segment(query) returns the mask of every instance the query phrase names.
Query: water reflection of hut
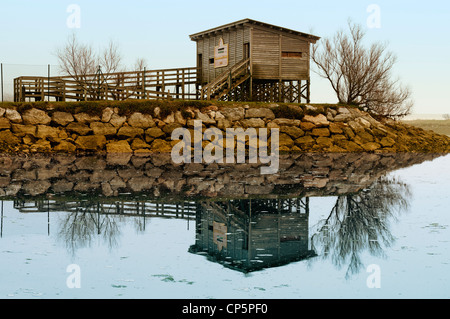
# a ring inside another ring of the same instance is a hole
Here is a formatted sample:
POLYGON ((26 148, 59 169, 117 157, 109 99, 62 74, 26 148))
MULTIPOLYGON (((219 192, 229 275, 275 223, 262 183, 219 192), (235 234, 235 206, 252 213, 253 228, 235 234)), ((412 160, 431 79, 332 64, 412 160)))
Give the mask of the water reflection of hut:
POLYGON ((221 202, 205 202, 199 203, 196 218, 196 243, 190 247, 189 252, 200 254, 206 254, 209 259, 221 263, 227 267, 241 271, 248 272, 281 265, 311 257, 316 254, 309 247, 308 225, 309 209, 308 197, 303 199, 233 200, 221 202))

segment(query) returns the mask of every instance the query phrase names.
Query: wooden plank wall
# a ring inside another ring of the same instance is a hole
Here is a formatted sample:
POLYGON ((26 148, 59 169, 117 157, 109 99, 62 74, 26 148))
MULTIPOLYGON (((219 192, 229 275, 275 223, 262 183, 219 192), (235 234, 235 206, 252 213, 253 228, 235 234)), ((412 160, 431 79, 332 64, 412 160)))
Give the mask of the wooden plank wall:
POLYGON ((227 71, 244 58, 244 43, 251 41, 250 40, 250 28, 238 27, 228 31, 219 32, 212 36, 205 37, 201 39, 197 40, 197 54, 202 54, 202 78, 198 80, 201 84, 209 83, 217 77, 227 71), (229 48, 229 62, 227 67, 215 68, 213 63, 210 63, 210 59, 214 58, 214 47, 219 44, 220 38, 223 38, 225 44, 228 44, 229 48))
POLYGON ((275 30, 270 30, 260 27, 253 27, 252 32, 252 67, 253 71, 252 75, 254 80, 305 80, 309 79, 309 42, 300 38, 290 36, 275 30), (302 58, 282 58, 282 51, 291 52, 302 52, 302 58))

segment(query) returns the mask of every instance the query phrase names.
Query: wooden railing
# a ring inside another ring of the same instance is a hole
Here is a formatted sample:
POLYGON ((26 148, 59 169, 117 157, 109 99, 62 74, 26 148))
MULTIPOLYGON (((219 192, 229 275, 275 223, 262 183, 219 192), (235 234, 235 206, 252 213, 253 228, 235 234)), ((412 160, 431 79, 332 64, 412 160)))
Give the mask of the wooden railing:
POLYGON ((75 77, 70 76, 52 77, 45 77, 23 76, 14 79, 14 100, 17 102, 23 102, 27 99, 36 101, 49 100, 52 98, 58 101, 74 100, 76 101, 99 100, 151 99, 198 99, 197 76, 197 68, 191 67, 189 68, 167 69, 142 71, 110 73, 106 74, 99 73, 75 77))
POLYGON ((141 216, 174 218, 189 219, 195 218, 197 206, 195 202, 163 203, 148 201, 129 201, 99 202, 52 200, 14 200, 14 208, 23 213, 62 212, 79 213, 95 213, 115 215, 141 216))
POLYGON ((201 88, 201 98, 207 100, 214 99, 218 99, 227 93, 237 85, 241 84, 242 80, 248 78, 245 76, 250 76, 250 72, 249 68, 250 64, 250 59, 243 59, 235 65, 229 70, 225 72, 217 77, 211 82, 201 88))

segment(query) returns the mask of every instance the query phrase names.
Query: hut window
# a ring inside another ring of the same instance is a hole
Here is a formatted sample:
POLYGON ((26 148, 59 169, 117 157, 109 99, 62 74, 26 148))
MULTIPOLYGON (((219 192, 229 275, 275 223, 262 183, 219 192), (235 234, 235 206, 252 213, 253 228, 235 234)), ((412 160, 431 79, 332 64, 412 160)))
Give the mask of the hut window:
POLYGON ((210 58, 209 61, 210 64, 214 64, 214 58, 210 58))
POLYGON ((283 51, 282 53, 282 57, 285 58, 302 58, 302 52, 291 52, 283 51))

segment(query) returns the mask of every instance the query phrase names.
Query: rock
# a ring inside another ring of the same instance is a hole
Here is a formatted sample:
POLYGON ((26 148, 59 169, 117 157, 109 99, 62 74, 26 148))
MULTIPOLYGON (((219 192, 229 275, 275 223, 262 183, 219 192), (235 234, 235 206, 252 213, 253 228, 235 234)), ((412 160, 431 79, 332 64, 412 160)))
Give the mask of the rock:
POLYGON ((59 130, 58 128, 45 125, 38 125, 37 127, 36 136, 37 138, 44 139, 49 137, 54 138, 58 138, 59 130))
POLYGON ((353 117, 349 112, 347 113, 339 114, 334 117, 334 121, 337 122, 346 122, 354 118, 353 117))
POLYGON ((332 134, 342 134, 343 132, 342 128, 344 127, 344 124, 340 123, 336 123, 330 122, 329 127, 329 129, 332 134))
POLYGON ((356 121, 364 128, 369 128, 371 127, 371 123, 367 120, 361 117, 359 118, 357 118, 356 121))
POLYGON ((92 132, 92 130, 88 125, 81 123, 75 122, 71 122, 73 123, 69 123, 66 127, 66 130, 69 132, 73 132, 79 135, 86 135, 92 132))
POLYGON ((221 119, 217 119, 217 128, 222 129, 220 130, 225 130, 232 127, 232 122, 224 118, 219 118, 221 119))
POLYGON ((118 127, 122 126, 125 122, 127 118, 125 117, 127 116, 121 116, 117 115, 119 114, 113 113, 110 118, 109 123, 116 127, 118 127))
POLYGON ((9 129, 11 126, 10 122, 7 118, 1 117, 0 120, 0 130, 3 129, 9 129))
POLYGON ((165 117, 162 121, 166 124, 170 124, 175 122, 175 118, 173 112, 171 113, 165 117))
MULTIPOLYGON (((295 143, 294 142, 290 136, 286 134, 282 133, 280 134, 279 135, 279 143, 280 149, 281 151, 281 147, 284 146, 289 148, 293 147, 295 143)), ((272 145, 271 143, 270 145, 272 145)))
POLYGON ((327 178, 312 178, 314 179, 305 181, 303 186, 306 188, 324 188, 327 184, 329 181, 329 179, 327 178))
POLYGON ((126 126, 119 128, 118 134, 117 132, 118 137, 133 138, 137 136, 143 136, 144 132, 145 131, 141 128, 126 126))
POLYGON ((216 121, 221 119, 225 119, 225 117, 220 111, 216 111, 215 113, 215 117, 214 118, 216 121))
POLYGON ((51 184, 49 181, 43 180, 45 181, 30 181, 25 183, 22 187, 22 191, 27 194, 29 194, 33 196, 35 196, 43 194, 50 188, 51 184))
POLYGON ((2 130, 4 131, 0 131, 0 143, 9 145, 11 146, 19 144, 21 141, 18 137, 13 134, 10 130, 2 130))
POLYGON ((172 149, 171 144, 164 140, 157 139, 153 141, 151 145, 151 149, 153 152, 162 153, 170 153, 172 149))
POLYGON ((311 133, 312 136, 318 136, 325 137, 330 136, 330 132, 328 128, 314 128, 311 133))
POLYGON ((260 118, 251 118, 247 119, 241 120, 241 124, 242 124, 244 128, 261 128, 265 127, 265 121, 260 118))
POLYGON ((315 144, 315 141, 311 136, 307 135, 302 137, 301 137, 295 140, 295 144, 303 148, 308 147, 309 147, 315 144))
POLYGON ((140 192, 144 190, 149 189, 152 187, 154 180, 146 176, 135 176, 137 177, 132 177, 128 182, 128 186, 132 191, 136 192, 140 192))
POLYGON ((176 111, 174 116, 175 120, 175 122, 182 125, 183 127, 186 123, 186 119, 185 119, 180 111, 176 111))
POLYGON ((360 133, 359 131, 357 135, 362 141, 367 142, 373 142, 374 140, 374 139, 373 135, 366 131, 361 131, 360 133))
POLYGON ((22 121, 22 116, 14 109, 6 109, 5 116, 6 118, 10 120, 10 122, 15 123, 21 123, 22 121))
POLYGON ((325 127, 329 126, 329 122, 326 117, 322 114, 318 114, 317 116, 304 115, 303 121, 309 122, 314 124, 317 127, 325 127))
POLYGON ((113 114, 114 114, 114 110, 112 108, 108 107, 103 110, 101 120, 103 122, 108 122, 110 121, 113 114))
POLYGON ((114 176, 109 182, 109 183, 114 190, 116 190, 126 188, 126 183, 118 176, 114 176))
POLYGON ((317 126, 314 125, 316 124, 314 124, 310 122, 301 122, 300 124, 300 128, 304 131, 310 131, 317 126))
POLYGON ((58 180, 54 183, 52 184, 52 188, 53 192, 57 193, 61 193, 68 192, 72 190, 74 186, 74 183, 66 180, 65 179, 61 180, 62 179, 58 180))
POLYGON ((335 141, 335 143, 337 146, 342 148, 350 152, 359 152, 363 151, 363 148, 359 146, 359 145, 352 141, 344 140, 337 140, 339 141, 335 141))
POLYGON ((223 108, 219 111, 225 116, 225 118, 232 122, 235 121, 239 121, 243 119, 244 119, 245 113, 245 109, 241 107, 236 107, 238 108, 223 108))
POLYGON ((57 111, 52 114, 52 121, 57 124, 63 126, 65 126, 70 123, 74 121, 74 116, 73 118, 72 114, 65 112, 61 112, 57 111))
POLYGON ((366 151, 374 151, 382 147, 381 146, 381 145, 377 143, 373 142, 368 142, 364 144, 363 143, 362 148, 366 151))
POLYGON ((106 144, 106 140, 105 136, 101 135, 90 135, 86 136, 80 136, 76 139, 76 143, 77 149, 84 151, 98 151, 103 150, 106 144))
MULTIPOLYGON (((106 167, 106 163, 104 159, 100 157, 93 157, 87 156, 89 157, 82 157, 76 158, 75 164, 77 169, 80 170, 90 170, 94 171, 99 170, 104 170, 106 167)), ((87 177, 88 177, 92 176, 88 172, 87 177)))
POLYGON ((126 166, 129 162, 132 157, 132 153, 107 153, 106 158, 108 165, 116 166, 117 165, 122 166, 126 166))
POLYGON ((162 131, 169 135, 171 135, 172 131, 177 128, 182 127, 182 125, 178 123, 169 123, 171 124, 166 124, 166 125, 162 127, 162 131))
POLYGON ((250 108, 246 110, 245 114, 245 118, 263 118, 271 120, 276 118, 274 114, 273 111, 268 108, 250 108))
POLYGON ((305 135, 304 131, 301 129, 297 127, 293 126, 282 126, 280 127, 280 131, 281 133, 285 133, 287 134, 293 138, 296 139, 300 137, 305 135))
POLYGON ((26 135, 30 135, 34 136, 36 135, 36 131, 37 129, 35 125, 28 125, 16 124, 12 124, 12 132, 17 136, 22 137, 26 135))
POLYGON ((383 137, 380 142, 381 146, 384 147, 390 147, 394 145, 395 144, 395 140, 391 139, 393 138, 387 137, 383 137))
POLYGON ((272 121, 272 122, 280 126, 295 126, 299 127, 301 123, 301 121, 297 119, 278 118, 277 118, 272 121))
POLYGON ((347 108, 343 107, 339 107, 337 111, 339 115, 340 114, 350 114, 350 112, 347 108))
POLYGON ((87 113, 83 112, 82 113, 78 113, 74 115, 75 119, 80 123, 87 123, 96 122, 100 121, 100 117, 97 115, 91 115, 87 113))
POLYGON ((149 149, 152 147, 141 139, 137 138, 135 139, 134 139, 131 145, 131 149, 133 150, 144 149, 149 149))
POLYGON ((40 139, 30 146, 30 150, 31 150, 34 152, 49 152, 52 150, 50 141, 48 141, 45 139, 40 139))
POLYGON ((1 107, 0 108, 0 117, 1 117, 5 114, 6 110, 5 108, 1 107))
POLYGON ((114 195, 114 192, 111 186, 108 182, 103 182, 102 184, 101 182, 102 193, 105 197, 109 197, 114 195))
POLYGON ((147 114, 143 114, 139 112, 135 112, 130 116, 128 120, 128 124, 133 127, 141 128, 146 129, 151 127, 155 127, 156 125, 151 115, 147 114))
POLYGON ((68 153, 72 153, 76 151, 76 146, 68 141, 62 140, 59 144, 54 147, 53 150, 56 152, 68 153))
POLYGON ((202 124, 215 124, 216 122, 215 120, 211 118, 206 114, 203 113, 199 111, 197 111, 196 114, 196 119, 202 121, 202 124))
POLYGON ((352 121, 348 121, 348 124, 351 129, 357 134, 361 131, 364 131, 364 127, 358 122, 355 120, 350 120, 352 121))
POLYGON ((269 184, 270 185, 245 185, 245 192, 246 194, 255 195, 259 195, 270 194, 273 190, 274 186, 269 184))
POLYGON ((343 130, 346 137, 350 139, 354 138, 355 137, 355 133, 353 131, 350 127, 343 127, 342 130, 343 130))
POLYGON ((110 123, 96 122, 92 122, 90 123, 90 127, 92 130, 94 135, 106 135, 104 136, 114 135, 117 133, 117 129, 111 124, 110 123))
POLYGON ((130 153, 133 151, 132 150, 129 144, 126 140, 122 140, 120 141, 115 141, 111 142, 106 145, 106 149, 107 153, 130 153))
POLYGON ((51 121, 51 119, 45 111, 39 109, 33 108, 24 112, 22 117, 23 119, 24 124, 36 125, 40 124, 45 125, 49 124, 51 121))
POLYGON ((331 147, 333 143, 332 144, 332 139, 327 137, 318 137, 316 140, 317 145, 319 149, 322 149, 331 147))
POLYGON ((153 138, 157 138, 162 136, 166 134, 158 127, 154 127, 147 129, 145 132, 145 134, 153 138))

